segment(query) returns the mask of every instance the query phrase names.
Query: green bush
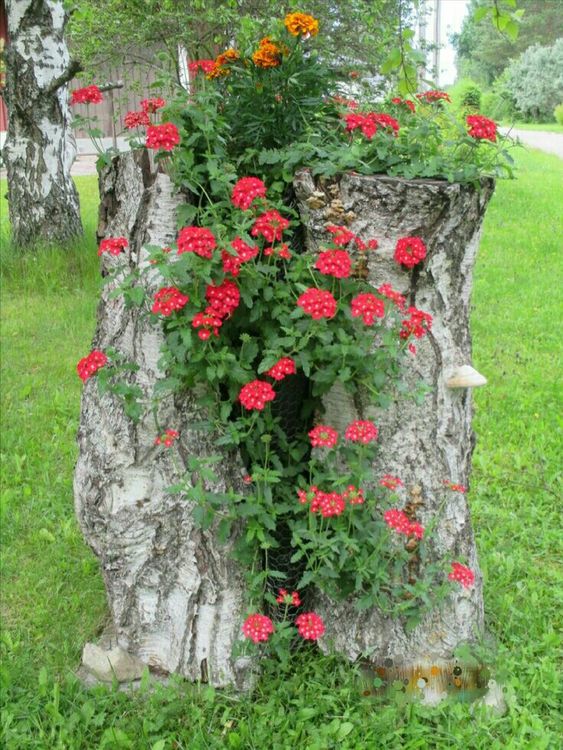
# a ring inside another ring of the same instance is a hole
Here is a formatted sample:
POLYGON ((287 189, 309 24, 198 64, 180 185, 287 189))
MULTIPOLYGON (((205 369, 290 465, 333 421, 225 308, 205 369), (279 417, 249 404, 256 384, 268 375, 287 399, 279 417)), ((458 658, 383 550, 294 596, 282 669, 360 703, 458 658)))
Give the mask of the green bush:
POLYGON ((478 84, 470 78, 461 78, 454 86, 450 88, 448 93, 450 94, 454 107, 463 115, 480 112, 482 96, 482 91, 478 84))
POLYGON ((551 121, 554 108, 563 98, 563 37, 550 46, 542 46, 536 45, 527 49, 518 59, 511 63, 507 70, 506 86, 515 101, 516 107, 521 116, 527 121, 546 122, 551 121))
POLYGON ((563 125, 563 104, 560 104, 554 108, 554 117, 558 124, 563 125))

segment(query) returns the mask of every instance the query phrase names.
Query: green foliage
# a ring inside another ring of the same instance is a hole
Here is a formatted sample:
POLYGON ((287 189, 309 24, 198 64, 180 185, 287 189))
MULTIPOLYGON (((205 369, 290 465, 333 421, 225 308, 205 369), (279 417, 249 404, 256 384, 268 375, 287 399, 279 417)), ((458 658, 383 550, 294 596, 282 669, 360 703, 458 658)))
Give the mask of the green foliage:
POLYGON ((549 47, 534 46, 526 50, 518 60, 514 61, 507 70, 506 87, 514 99, 517 111, 527 119, 531 119, 535 121, 551 120, 554 108, 563 99, 563 37, 549 47))
POLYGON ((78 178, 87 240, 69 257, 67 249, 26 258, 10 255, 8 242, 2 242, 3 262, 2 460, 3 622, 1 640, 0 697, 2 704, 0 744, 8 750, 88 750, 131 746, 143 750, 251 748, 309 747, 313 750, 373 748, 442 750, 457 746, 480 750, 552 749, 560 745, 558 637, 559 531, 560 461, 558 363, 561 353, 556 295, 545 293, 545 282, 559 262, 558 222, 563 195, 558 157, 518 151, 519 180, 499 183, 485 220, 484 233, 475 271, 472 323, 475 366, 489 378, 489 385, 475 392, 477 445, 469 497, 485 585, 486 624, 501 644, 496 666, 502 673, 509 713, 500 718, 460 702, 428 708, 386 696, 383 701, 362 696, 365 687, 352 665, 306 650, 284 671, 263 661, 266 670, 249 696, 176 682, 131 694, 104 687, 87 690, 72 676, 84 641, 92 640, 103 626, 106 604, 98 562, 83 541, 72 510, 72 473, 76 455, 75 437, 81 387, 74 368, 92 331, 98 295, 96 247, 93 239, 96 217, 96 178, 78 178))
POLYGON ((555 107, 554 112, 554 117, 558 124, 562 126, 563 126, 563 104, 560 104, 555 107))
POLYGON ((470 11, 466 17, 459 35, 455 35, 453 40, 458 54, 458 72, 461 77, 469 77, 481 84, 489 86, 498 78, 506 67, 529 47, 537 44, 548 45, 556 41, 563 33, 561 13, 561 3, 557 0, 516 0, 509 2, 493 3, 489 0, 471 0, 470 11), (496 7, 501 11, 502 20, 495 17, 496 7), (517 37, 512 36, 518 30, 517 37))

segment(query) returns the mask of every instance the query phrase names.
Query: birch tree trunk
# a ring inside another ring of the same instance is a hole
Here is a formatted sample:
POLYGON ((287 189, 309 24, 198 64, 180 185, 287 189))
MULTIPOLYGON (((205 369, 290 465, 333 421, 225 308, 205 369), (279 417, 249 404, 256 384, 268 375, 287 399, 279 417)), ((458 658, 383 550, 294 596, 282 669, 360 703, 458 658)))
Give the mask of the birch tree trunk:
MULTIPOLYGON (((190 679, 208 681, 216 686, 232 684, 242 687, 248 675, 249 660, 232 658, 233 647, 239 638, 245 602, 242 573, 231 559, 232 544, 219 545, 213 528, 204 532, 194 526, 192 504, 167 490, 185 472, 188 458, 214 454, 213 435, 194 430, 194 423, 207 418, 195 392, 160 401, 157 417, 161 429, 177 429, 181 437, 171 449, 154 446, 157 424, 149 409, 136 425, 124 414, 121 404, 110 393, 101 397, 94 377, 84 384, 79 433, 79 457, 75 474, 75 507, 84 536, 101 562, 113 624, 119 646, 158 672, 178 673, 190 679)), ((176 239, 176 209, 181 199, 165 174, 152 171, 147 151, 135 151, 115 158, 100 176, 101 205, 99 235, 129 237, 126 259, 131 269, 147 265, 144 244, 166 246, 176 239)), ((161 327, 150 325, 147 314, 136 307, 126 309, 121 295, 111 299, 112 282, 103 289, 93 347, 102 351, 112 347, 141 366, 134 379, 149 399, 155 383, 165 375, 159 368, 160 349, 164 340, 161 327)), ((207 489, 221 493, 231 486, 240 491, 244 470, 236 455, 224 455, 217 483, 207 489)), ((142 276, 151 294, 164 285, 156 273, 142 276)), ((104 269, 124 259, 104 256, 104 269)))
POLYGON ((40 242, 63 243, 82 233, 78 195, 69 173, 76 154, 76 145, 70 126, 70 115, 66 85, 79 69, 79 65, 71 59, 63 36, 66 19, 63 3, 57 0, 7 0, 9 44, 6 52, 7 68, 5 96, 9 118, 8 133, 3 155, 7 170, 9 210, 13 244, 26 248, 40 242))
POLYGON ((458 587, 444 605, 425 618, 410 634, 400 621, 389 619, 376 610, 358 613, 350 601, 338 604, 318 595, 314 605, 325 619, 327 640, 351 660, 365 655, 381 674, 417 679, 433 666, 440 679, 437 691, 452 682, 453 650, 463 642, 473 642, 483 630, 482 578, 479 570, 469 509, 465 495, 447 490, 444 480, 465 486, 469 484, 473 446, 471 386, 486 382, 471 370, 470 302, 473 268, 479 243, 482 220, 494 186, 492 180, 482 180, 481 189, 438 181, 346 174, 338 181, 316 183, 305 169, 296 176, 295 187, 310 249, 317 250, 328 236, 326 224, 347 224, 359 236, 378 238, 379 248, 368 255, 368 280, 375 288, 386 282, 405 295, 408 303, 433 315, 432 331, 416 343, 418 350, 405 377, 411 393, 421 379, 433 388, 419 407, 409 396, 397 394, 388 410, 372 409, 361 403, 353 403, 344 389, 336 386, 325 399, 326 415, 322 420, 342 430, 354 419, 371 418, 379 427, 379 453, 373 465, 373 485, 386 473, 401 477, 405 486, 398 490, 401 508, 414 501, 418 519, 424 526, 437 517, 437 527, 429 541, 431 558, 465 559, 477 576, 472 589, 458 587), (408 272, 393 259, 396 241, 403 236, 421 236, 429 251, 425 260, 408 272))

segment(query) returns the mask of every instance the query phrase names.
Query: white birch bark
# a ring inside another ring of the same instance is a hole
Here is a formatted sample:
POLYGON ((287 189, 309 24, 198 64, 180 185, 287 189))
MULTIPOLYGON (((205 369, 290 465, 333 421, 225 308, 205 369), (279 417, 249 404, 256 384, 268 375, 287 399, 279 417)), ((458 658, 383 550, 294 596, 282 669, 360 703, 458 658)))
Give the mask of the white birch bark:
POLYGON ((82 233, 77 191, 69 173, 76 154, 76 144, 70 125, 67 84, 80 67, 71 61, 64 38, 65 14, 63 3, 57 0, 7 0, 9 44, 6 53, 7 67, 5 96, 9 119, 7 139, 3 151, 7 172, 9 209, 13 244, 26 248, 40 242, 65 242, 82 233))
MULTIPOLYGON (((249 660, 232 658, 233 645, 240 638, 245 604, 243 580, 238 565, 231 560, 232 542, 220 546, 213 530, 201 531, 193 524, 193 504, 166 490, 184 473, 189 457, 216 454, 212 436, 195 431, 191 425, 207 417, 194 392, 165 399, 158 407, 159 425, 180 431, 180 438, 170 450, 155 446, 156 424, 150 409, 136 425, 125 415, 120 403, 111 394, 100 397, 94 377, 84 386, 79 434, 79 457, 75 474, 75 507, 84 536, 100 560, 118 645, 144 662, 156 672, 175 673, 218 686, 233 684, 242 687, 248 675, 249 660)), ((102 236, 127 236, 130 242, 126 258, 131 269, 147 263, 145 244, 168 245, 176 239, 176 209, 181 199, 165 174, 151 172, 147 152, 134 151, 116 158, 102 174, 99 185, 102 199, 99 230, 102 236)), ((158 365, 164 338, 160 327, 150 325, 145 312, 136 307, 126 310, 122 297, 110 299, 113 282, 104 288, 98 310, 98 322, 92 348, 103 350, 113 347, 141 367, 134 378, 149 399, 156 381, 164 376, 158 365)), ((215 491, 241 487, 243 471, 237 455, 228 455, 219 467, 215 491)), ((163 285, 156 272, 144 277, 147 290, 152 294, 163 285)), ((115 264, 116 258, 104 257, 103 266, 115 264)))
POLYGON ((477 575, 474 587, 468 590, 459 586, 441 609, 437 609, 409 634, 400 620, 391 620, 375 610, 358 613, 351 602, 336 604, 319 595, 314 603, 327 625, 326 639, 351 660, 366 655, 373 664, 397 667, 452 660, 455 647, 474 640, 483 629, 482 577, 479 569, 468 503, 465 495, 444 489, 444 480, 468 486, 475 438, 471 428, 472 400, 470 388, 449 388, 446 381, 458 367, 471 364, 471 341, 469 319, 473 268, 479 243, 481 223, 494 186, 491 180, 484 180, 480 189, 445 182, 347 174, 338 181, 317 183, 305 169, 296 176, 295 187, 310 249, 317 250, 327 239, 326 224, 347 224, 359 237, 379 239, 379 249, 368 253, 368 280, 375 288, 386 282, 406 296, 408 303, 433 315, 432 332, 415 342, 418 350, 405 377, 411 391, 421 378, 433 388, 420 406, 397 393, 389 409, 383 410, 352 402, 345 390, 338 386, 326 397, 324 422, 343 430, 352 419, 370 418, 380 427, 379 452, 373 466, 373 485, 386 473, 401 477, 406 486, 398 491, 402 508, 415 495, 423 500, 416 519, 426 526, 437 515, 439 524, 429 543, 433 559, 464 558, 477 575), (422 236, 429 252, 425 261, 408 272, 393 260, 396 241, 403 236, 422 236))

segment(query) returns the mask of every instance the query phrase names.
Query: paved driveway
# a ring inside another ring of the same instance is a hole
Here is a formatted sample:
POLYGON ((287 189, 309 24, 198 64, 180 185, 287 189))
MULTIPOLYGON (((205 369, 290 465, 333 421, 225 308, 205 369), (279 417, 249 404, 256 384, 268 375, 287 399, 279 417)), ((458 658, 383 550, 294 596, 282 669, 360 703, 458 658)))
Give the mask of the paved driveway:
POLYGON ((563 134, 550 132, 522 130, 515 128, 500 128, 502 134, 509 134, 512 138, 518 138, 524 145, 534 148, 556 155, 563 159, 563 134))

